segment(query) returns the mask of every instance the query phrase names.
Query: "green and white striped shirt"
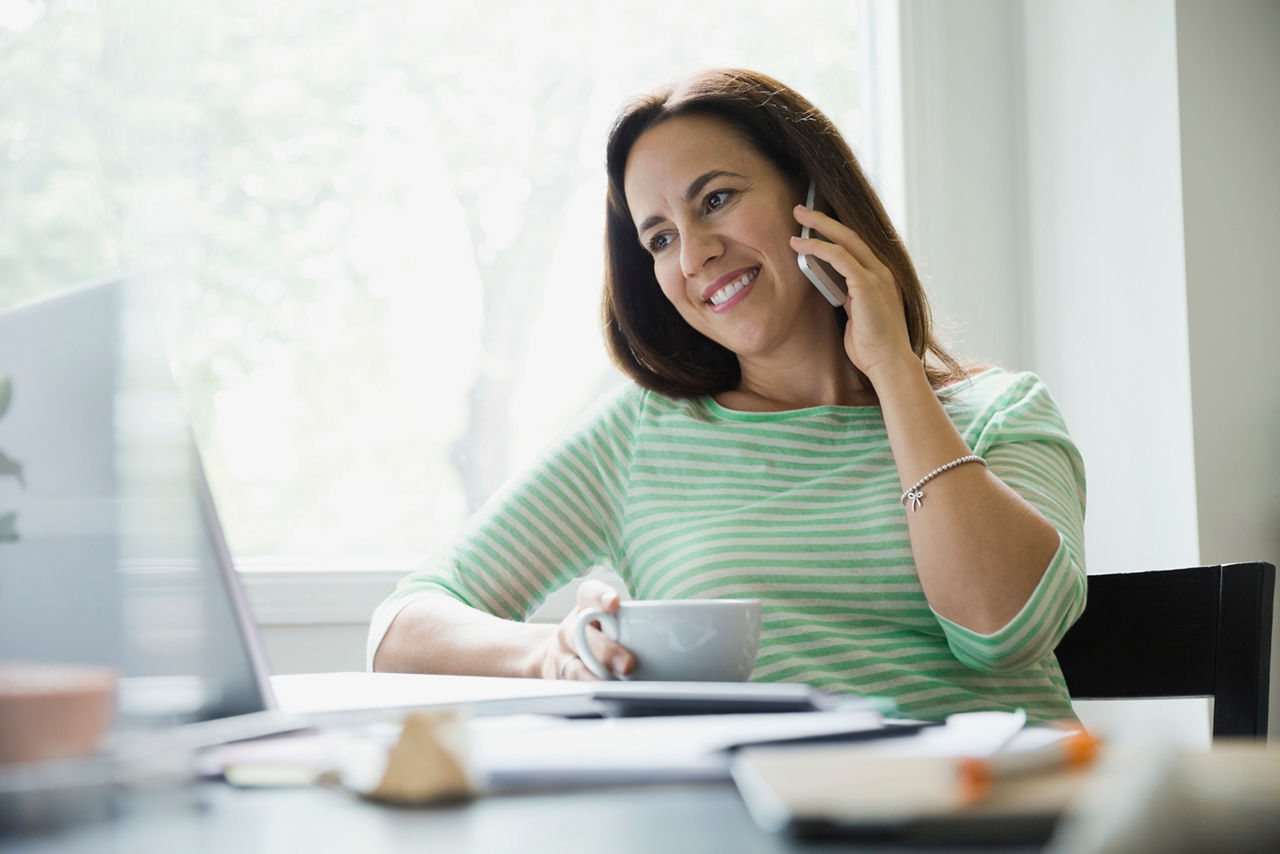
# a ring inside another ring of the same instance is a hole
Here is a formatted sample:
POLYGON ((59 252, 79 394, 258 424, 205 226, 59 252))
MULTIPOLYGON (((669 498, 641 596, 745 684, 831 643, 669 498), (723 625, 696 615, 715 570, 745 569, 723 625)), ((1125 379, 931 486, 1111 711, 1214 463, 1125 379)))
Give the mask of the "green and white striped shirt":
POLYGON ((914 566, 899 481, 880 408, 824 406, 773 414, 728 411, 710 398, 675 399, 629 385, 560 441, 529 474, 496 496, 429 567, 404 579, 373 616, 369 660, 394 616, 416 593, 445 592, 483 611, 516 620, 526 618, 552 591, 603 563, 623 577, 633 596, 641 599, 751 597, 764 600, 761 649, 751 678, 763 681, 801 681, 835 690, 893 698, 906 716, 931 719, 967 710, 1024 708, 1038 722, 1071 716, 1069 697, 1052 649, 1084 608, 1086 586, 1083 559, 1084 477, 1082 460, 1047 389, 1035 375, 990 369, 945 390, 942 403, 973 452, 985 457, 991 471, 1041 511, 1060 532, 1061 544, 1032 597, 1008 626, 984 636, 936 614, 926 601, 914 566))

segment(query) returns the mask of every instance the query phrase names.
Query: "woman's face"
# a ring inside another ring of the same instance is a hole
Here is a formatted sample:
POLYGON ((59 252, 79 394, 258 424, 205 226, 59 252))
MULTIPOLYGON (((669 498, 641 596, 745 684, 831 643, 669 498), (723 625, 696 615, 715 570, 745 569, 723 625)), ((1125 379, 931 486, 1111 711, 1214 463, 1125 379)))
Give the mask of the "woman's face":
POLYGON ((728 122, 712 117, 690 116, 669 119, 646 131, 633 145, 624 173, 624 190, 640 242, 652 255, 656 278, 665 296, 692 327, 742 357, 769 355, 796 334, 809 334, 802 318, 831 317, 824 300, 802 275, 788 238, 800 232, 791 210, 801 200, 799 192, 769 160, 748 145, 728 122))

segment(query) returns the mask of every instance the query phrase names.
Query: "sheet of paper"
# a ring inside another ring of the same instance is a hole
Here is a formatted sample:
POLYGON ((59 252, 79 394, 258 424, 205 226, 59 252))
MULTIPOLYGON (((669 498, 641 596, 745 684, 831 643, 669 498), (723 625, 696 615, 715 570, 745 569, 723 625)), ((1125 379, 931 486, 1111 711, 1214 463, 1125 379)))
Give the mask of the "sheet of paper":
POLYGON ((1034 749, 1056 741, 1068 735, 1070 731, 1043 727, 1028 727, 1023 725, 1023 720, 1005 712, 976 712, 949 716, 945 725, 922 731, 919 738, 880 743, 872 742, 858 746, 870 753, 898 756, 951 757, 987 756, 999 750, 1010 753, 1034 749))
POLYGON ((279 675, 272 677, 271 682, 279 710, 293 716, 350 711, 478 703, 508 700, 584 696, 590 693, 592 683, 533 679, 388 673, 342 672, 336 673, 279 675))
POLYGON ((504 715, 530 713, 579 717, 594 714, 609 716, 627 714, 628 707, 647 702, 672 710, 672 703, 706 711, 796 712, 796 706, 817 707, 832 711, 880 707, 874 701, 861 697, 827 694, 804 684, 736 682, 590 682, 467 676, 342 672, 336 673, 283 675, 271 678, 277 706, 282 712, 294 716, 337 716, 358 713, 450 706, 463 707, 472 715, 504 715))
POLYGON ((986 711, 956 714, 948 717, 945 724, 922 731, 918 737, 910 740, 871 741, 864 744, 853 745, 849 748, 875 754, 898 756, 949 757, 987 756, 997 752, 1015 752, 1037 748, 1065 737, 1070 731, 1043 727, 1027 727, 1024 715, 1004 712, 986 711))
POLYGON ((535 785, 571 785, 686 780, 728 779, 731 756, 727 749, 749 743, 880 729, 883 722, 878 712, 862 710, 850 712, 677 716, 589 720, 565 720, 534 716, 474 719, 470 724, 469 763, 477 784, 492 791, 535 785))

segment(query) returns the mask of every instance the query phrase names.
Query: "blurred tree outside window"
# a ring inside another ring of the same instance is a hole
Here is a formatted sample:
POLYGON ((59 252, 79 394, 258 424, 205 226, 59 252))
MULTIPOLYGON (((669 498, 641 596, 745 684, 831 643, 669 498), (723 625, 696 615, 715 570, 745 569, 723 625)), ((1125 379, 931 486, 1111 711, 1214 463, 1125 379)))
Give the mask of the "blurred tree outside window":
POLYGON ((559 0, 552 3, 317 0, 177 0, 3 0, 0 20, 0 310, 84 280, 128 270, 163 286, 169 303, 165 332, 232 547, 238 556, 374 556, 429 553, 567 423, 622 378, 608 365, 598 324, 604 207, 603 149, 610 122, 628 98, 708 66, 745 66, 771 74, 806 94, 840 125, 874 175, 878 163, 866 123, 871 49, 868 1, 813 0, 801 7, 765 0, 657 0, 644 4, 559 0))

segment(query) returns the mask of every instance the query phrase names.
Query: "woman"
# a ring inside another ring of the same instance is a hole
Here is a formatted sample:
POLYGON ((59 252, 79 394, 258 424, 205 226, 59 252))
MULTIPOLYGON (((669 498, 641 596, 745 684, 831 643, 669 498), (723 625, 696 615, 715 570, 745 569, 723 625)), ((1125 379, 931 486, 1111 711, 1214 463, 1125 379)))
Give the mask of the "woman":
MULTIPOLYGON (((817 108, 775 80, 746 71, 714 71, 634 103, 617 120, 608 144, 606 332, 613 358, 634 381, 548 454, 528 476, 488 506, 431 569, 407 577, 374 616, 369 657, 376 669, 593 679, 573 650, 571 625, 579 610, 618 608, 617 592, 594 580, 580 586, 576 610, 558 626, 520 623, 552 590, 601 563, 612 564, 637 598, 752 597, 764 600, 764 625, 753 679, 803 681, 837 690, 892 697, 909 717, 938 718, 960 710, 1025 708, 1036 721, 1071 716, 1070 702, 1052 649, 1084 606, 1082 462, 1046 389, 1034 375, 961 368, 933 338, 924 292, 900 240, 845 141, 817 108), (849 294, 842 308, 832 308, 797 267, 797 252, 828 262, 846 279, 849 294), (800 206, 812 179, 831 216, 800 206), (798 236, 806 225, 826 238, 798 236)), ((635 667, 630 652, 596 631, 592 651, 621 675, 635 667)))

